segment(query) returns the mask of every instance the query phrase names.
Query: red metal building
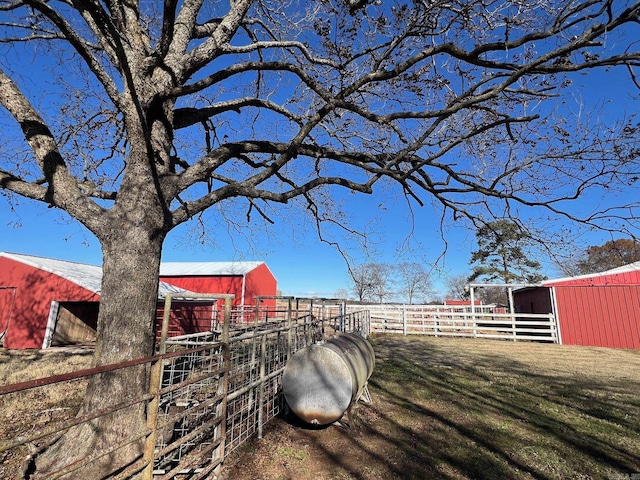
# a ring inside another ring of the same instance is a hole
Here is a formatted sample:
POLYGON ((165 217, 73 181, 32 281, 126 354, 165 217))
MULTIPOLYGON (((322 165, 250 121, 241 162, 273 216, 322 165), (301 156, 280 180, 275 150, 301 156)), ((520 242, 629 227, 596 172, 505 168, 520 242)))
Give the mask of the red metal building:
MULTIPOLYGON (((102 267, 28 255, 0 252, 0 343, 6 348, 44 348, 55 345, 91 342, 95 340, 102 275, 102 267)), ((256 295, 276 295, 276 280, 263 262, 221 262, 216 271, 211 263, 190 263, 172 264, 160 268, 176 275, 167 275, 159 285, 158 319, 161 323, 165 296, 169 294, 182 294, 188 296, 194 293, 235 294, 235 305, 254 305, 256 295), (193 289, 183 286, 191 285, 193 289)), ((178 301, 172 304, 170 320, 171 335, 199 332, 211 328, 212 308, 213 302, 188 302, 178 301)))
MULTIPOLYGON (((102 275, 102 269, 98 266, 28 255, 0 252, 0 340, 5 348, 44 348, 55 345, 90 342, 95 340, 102 275)), ((169 293, 187 293, 183 289, 167 284, 159 283, 159 300, 169 293)))
POLYGON ((625 266, 599 273, 544 281, 540 287, 529 287, 514 291, 514 300, 517 312, 528 313, 555 313, 562 344, 640 349, 640 261, 625 266))
MULTIPOLYGON (((254 307, 257 296, 275 296, 277 292, 277 281, 265 263, 258 261, 244 261, 242 262, 163 262, 160 267, 160 279, 165 282, 194 292, 205 293, 235 294, 233 305, 240 306, 254 307)), ((265 305, 275 306, 275 299, 265 300, 265 305)))

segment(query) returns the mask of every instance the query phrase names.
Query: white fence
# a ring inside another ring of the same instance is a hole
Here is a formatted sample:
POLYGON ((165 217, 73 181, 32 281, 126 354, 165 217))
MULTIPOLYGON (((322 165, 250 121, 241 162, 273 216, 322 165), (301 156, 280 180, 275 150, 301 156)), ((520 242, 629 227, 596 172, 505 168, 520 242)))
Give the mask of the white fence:
POLYGON ((424 305, 360 305, 356 308, 368 310, 370 315, 370 327, 372 333, 398 333, 406 335, 416 334, 447 337, 467 337, 538 341, 558 343, 558 332, 554 314, 527 314, 496 313, 492 307, 476 306, 473 311, 468 307, 424 305))

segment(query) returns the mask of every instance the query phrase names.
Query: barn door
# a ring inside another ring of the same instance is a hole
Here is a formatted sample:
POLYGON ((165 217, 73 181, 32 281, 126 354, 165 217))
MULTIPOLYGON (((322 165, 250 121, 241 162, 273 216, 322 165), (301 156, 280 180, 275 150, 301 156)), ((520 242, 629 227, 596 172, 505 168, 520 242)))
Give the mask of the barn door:
POLYGON ((91 343, 96 341, 96 333, 97 319, 99 306, 99 302, 60 302, 59 305, 55 329, 53 335, 51 345, 54 346, 91 343))

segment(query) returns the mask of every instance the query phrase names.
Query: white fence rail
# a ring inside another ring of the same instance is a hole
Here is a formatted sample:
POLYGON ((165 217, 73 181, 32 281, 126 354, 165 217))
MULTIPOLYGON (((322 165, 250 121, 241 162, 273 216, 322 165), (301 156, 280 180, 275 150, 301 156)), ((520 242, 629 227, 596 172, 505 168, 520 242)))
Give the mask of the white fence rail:
POLYGON ((527 314, 494 313, 491 308, 479 306, 474 309, 447 306, 415 305, 361 305, 357 308, 368 309, 370 316, 371 333, 398 333, 406 335, 416 334, 447 337, 467 337, 538 341, 558 343, 558 334, 556 322, 553 314, 527 314))

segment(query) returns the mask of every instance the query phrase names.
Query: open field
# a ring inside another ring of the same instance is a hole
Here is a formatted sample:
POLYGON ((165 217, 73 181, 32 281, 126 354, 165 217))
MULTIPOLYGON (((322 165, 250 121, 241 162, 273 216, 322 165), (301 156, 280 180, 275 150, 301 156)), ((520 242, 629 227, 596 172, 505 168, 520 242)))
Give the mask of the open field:
MULTIPOLYGON (((229 480, 238 479, 483 479, 591 479, 632 480, 632 473, 640 472, 640 351, 631 351, 490 340, 375 335, 371 339, 378 360, 369 384, 374 404, 357 406, 358 428, 347 429, 334 425, 321 429, 309 429, 289 418, 277 418, 267 427, 263 440, 253 439, 229 457, 222 475, 229 480)), ((30 405, 0 397, 0 434, 2 438, 35 428, 38 423, 58 420, 76 410, 82 385, 75 391, 38 393, 28 397, 30 405)), ((87 367, 90 359, 87 353, 6 352, 0 349, 0 384, 87 367)), ((20 459, 10 454, 0 455, 0 478, 13 479, 20 459)))
POLYGON ((640 472, 640 351, 631 351, 472 339, 446 339, 376 335, 372 339, 378 362, 369 383, 374 405, 362 405, 357 409, 362 422, 358 432, 333 425, 325 429, 311 430, 284 419, 274 421, 262 440, 252 440, 236 458, 237 464, 227 469, 226 478, 274 479, 632 479, 631 473, 640 472))

